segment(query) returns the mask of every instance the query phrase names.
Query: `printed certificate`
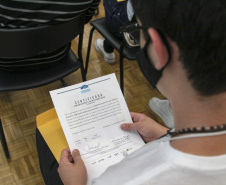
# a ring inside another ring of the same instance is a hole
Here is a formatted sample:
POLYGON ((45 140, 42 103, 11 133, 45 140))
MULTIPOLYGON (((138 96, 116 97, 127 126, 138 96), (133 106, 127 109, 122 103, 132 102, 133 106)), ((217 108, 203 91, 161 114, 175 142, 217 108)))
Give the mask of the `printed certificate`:
POLYGON ((100 175, 110 166, 121 161, 127 155, 143 146, 144 142, 136 131, 125 131, 121 130, 120 125, 123 123, 132 123, 132 119, 116 78, 115 73, 88 81, 82 83, 59 89, 50 92, 54 105, 62 127, 69 146, 71 151, 78 148, 87 168, 88 178, 87 184, 90 184, 92 179, 97 177, 100 175))

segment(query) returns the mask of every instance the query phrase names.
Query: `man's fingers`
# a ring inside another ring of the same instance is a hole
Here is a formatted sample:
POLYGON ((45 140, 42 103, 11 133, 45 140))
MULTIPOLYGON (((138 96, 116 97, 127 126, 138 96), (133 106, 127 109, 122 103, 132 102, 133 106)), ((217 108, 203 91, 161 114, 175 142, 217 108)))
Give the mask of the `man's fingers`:
POLYGON ((73 163, 73 159, 72 155, 69 155, 68 160, 69 158, 70 163, 73 163))
POLYGON ((141 113, 130 112, 130 114, 132 118, 133 122, 137 122, 141 121, 145 119, 146 115, 141 113))
POLYGON ((73 150, 72 155, 75 163, 76 162, 81 161, 82 160, 80 154, 79 150, 78 149, 74 149, 76 150, 73 150))
POLYGON ((68 160, 68 157, 70 153, 70 149, 64 149, 61 154, 60 162, 61 161, 68 160))

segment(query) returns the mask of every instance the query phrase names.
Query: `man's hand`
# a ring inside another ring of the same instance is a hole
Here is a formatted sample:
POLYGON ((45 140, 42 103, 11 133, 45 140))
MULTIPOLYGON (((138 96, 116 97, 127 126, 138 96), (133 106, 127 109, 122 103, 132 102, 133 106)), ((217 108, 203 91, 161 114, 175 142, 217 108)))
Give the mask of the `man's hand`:
POLYGON ((70 149, 66 149, 62 151, 60 160, 59 165, 58 172, 62 181, 64 184, 65 185, 86 185, 87 177, 87 173, 86 168, 78 150, 76 148, 72 153, 72 155, 71 156, 70 149))
POLYGON ((149 142, 157 139, 163 135, 166 134, 169 129, 163 126, 156 122, 152 119, 148 117, 144 114, 137 113, 131 112, 131 116, 134 122, 135 123, 129 124, 122 124, 121 127, 122 129, 128 131, 133 130, 137 130, 145 142, 149 142))

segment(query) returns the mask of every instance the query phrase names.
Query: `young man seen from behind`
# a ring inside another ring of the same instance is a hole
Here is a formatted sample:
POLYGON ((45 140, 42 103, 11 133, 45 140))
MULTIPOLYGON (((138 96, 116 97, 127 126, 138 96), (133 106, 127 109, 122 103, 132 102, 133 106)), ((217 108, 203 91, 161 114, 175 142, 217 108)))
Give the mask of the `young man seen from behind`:
MULTIPOLYGON (((167 129, 161 126, 150 118, 142 114, 136 113, 131 113, 134 123, 121 125, 122 130, 137 130, 147 143, 144 147, 126 157, 119 163, 109 168, 98 178, 93 181, 93 184, 101 185, 110 184, 166 184, 170 185, 177 184, 183 185, 198 184, 216 184, 221 185, 225 184, 226 178, 226 78, 226 24, 225 20, 226 14, 226 2, 222 0, 167 0, 163 1, 155 0, 132 0, 133 6, 139 22, 141 48, 138 59, 139 64, 144 75, 153 87, 157 87, 162 94, 169 100, 174 118, 175 126, 175 130, 171 130, 170 133, 162 137, 161 136, 167 133, 167 129)), ((72 154, 74 157, 74 163, 69 163, 69 150, 64 150, 60 162, 59 173, 61 178, 65 184, 86 184, 86 170, 78 151, 76 149, 72 154), (66 173, 67 170, 71 174, 66 173)))

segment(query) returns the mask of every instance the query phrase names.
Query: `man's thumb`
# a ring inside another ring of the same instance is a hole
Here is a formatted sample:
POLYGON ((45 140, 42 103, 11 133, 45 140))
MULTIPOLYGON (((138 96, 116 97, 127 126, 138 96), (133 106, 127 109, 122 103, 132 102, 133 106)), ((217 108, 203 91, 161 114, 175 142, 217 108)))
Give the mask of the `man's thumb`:
POLYGON ((122 130, 130 131, 131 130, 137 130, 136 126, 137 125, 133 123, 131 124, 122 124, 121 127, 122 130))

